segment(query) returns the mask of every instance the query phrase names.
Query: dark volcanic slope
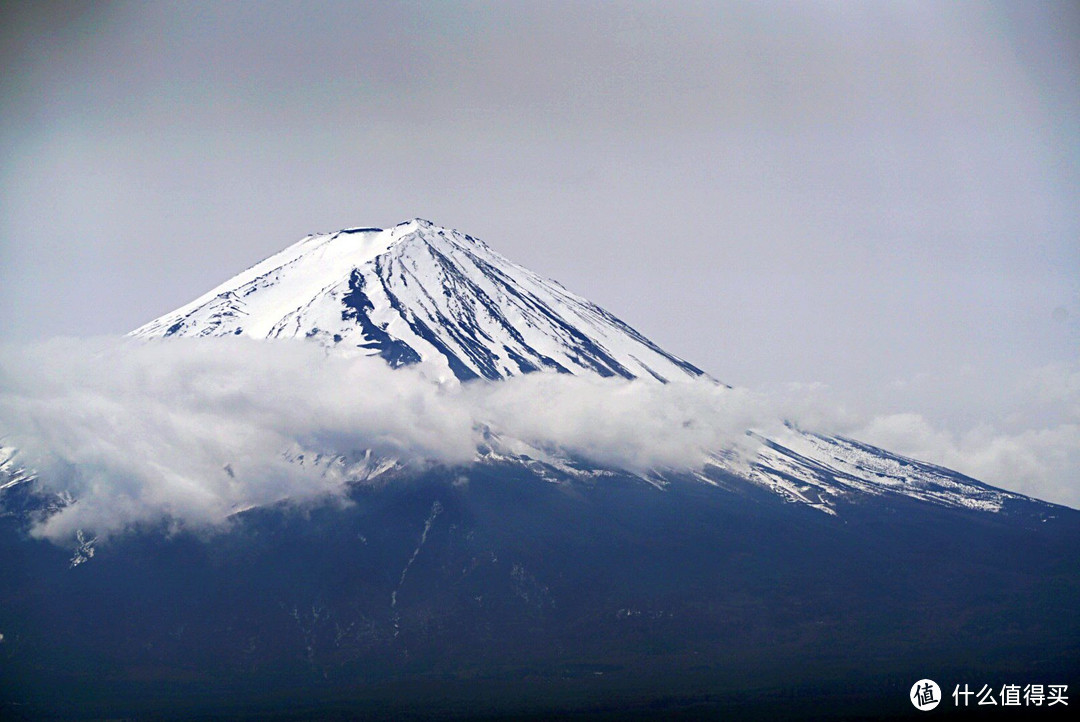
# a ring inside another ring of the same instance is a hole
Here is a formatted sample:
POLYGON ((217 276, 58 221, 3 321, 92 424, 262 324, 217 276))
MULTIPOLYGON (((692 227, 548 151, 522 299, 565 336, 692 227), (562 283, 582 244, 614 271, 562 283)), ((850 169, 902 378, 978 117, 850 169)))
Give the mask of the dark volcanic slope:
POLYGON ((230 531, 207 540, 149 530, 103 547, 91 562, 69 569, 69 553, 21 538, 14 516, 2 519, 0 614, 4 712, 33 719, 52 714, 82 718, 213 713, 225 717, 261 714, 331 717, 341 710, 393 719, 410 712, 437 717, 474 716, 483 711, 543 716, 559 709, 615 714, 736 710, 778 714, 907 713, 906 688, 928 676, 942 684, 1077 683, 1080 632, 1080 512, 1039 521, 929 505, 901 497, 843 508, 842 521, 804 506, 784 504, 768 493, 718 494, 697 482, 674 480, 665 493, 634 478, 608 478, 602 485, 552 484, 519 465, 496 463, 399 477, 381 487, 355 487, 351 507, 259 509, 242 515, 230 531), (815 703, 787 707, 794 694, 815 703))

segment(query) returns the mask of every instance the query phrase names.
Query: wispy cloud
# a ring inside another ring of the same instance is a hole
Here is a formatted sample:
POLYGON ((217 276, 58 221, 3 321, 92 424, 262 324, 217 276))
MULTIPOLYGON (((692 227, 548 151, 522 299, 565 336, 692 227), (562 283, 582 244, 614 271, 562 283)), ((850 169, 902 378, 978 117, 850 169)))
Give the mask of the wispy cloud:
POLYGON ((1080 508, 1080 365, 1063 363, 1044 366, 1022 375, 999 393, 1012 398, 1008 412, 982 419, 968 427, 951 427, 916 413, 896 413, 873 416, 848 425, 849 433, 863 440, 897 452, 952 468, 991 484, 1055 502, 1080 508))
POLYGON ((457 464, 472 460, 486 428, 538 448, 565 452, 607 465, 639 471, 655 467, 686 468, 700 464, 704 452, 746 444, 745 429, 775 415, 764 411, 765 399, 703 381, 667 385, 538 373, 497 383, 439 384, 410 368, 391 370, 379 359, 328 355, 313 343, 252 341, 239 338, 140 342, 105 338, 90 340, 61 340, 2 349, 0 358, 0 432, 50 488, 70 491, 77 501, 37 529, 42 536, 61 539, 81 528, 103 533, 165 518, 196 525, 218 523, 238 508, 290 498, 299 500, 340 493, 342 478, 287 461, 282 452, 299 449, 309 453, 346 454, 370 450, 382 456, 457 464))

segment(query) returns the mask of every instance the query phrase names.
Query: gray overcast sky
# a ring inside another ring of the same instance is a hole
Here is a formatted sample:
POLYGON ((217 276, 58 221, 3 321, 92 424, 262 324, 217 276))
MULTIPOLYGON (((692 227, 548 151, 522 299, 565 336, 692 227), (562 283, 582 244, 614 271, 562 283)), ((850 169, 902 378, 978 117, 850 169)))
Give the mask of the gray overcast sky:
POLYGON ((417 215, 479 236, 506 256, 603 305, 666 348, 730 383, 758 388, 794 381, 827 384, 830 400, 894 419, 876 438, 949 464, 980 428, 994 439, 1080 426, 1080 7, 1074 3, 831 3, 811 2, 505 3, 4 3, 0 27, 0 337, 24 341, 57 335, 120 334, 170 310, 310 232, 360 225, 389 225, 417 215), (922 433, 901 412, 929 425, 922 433))

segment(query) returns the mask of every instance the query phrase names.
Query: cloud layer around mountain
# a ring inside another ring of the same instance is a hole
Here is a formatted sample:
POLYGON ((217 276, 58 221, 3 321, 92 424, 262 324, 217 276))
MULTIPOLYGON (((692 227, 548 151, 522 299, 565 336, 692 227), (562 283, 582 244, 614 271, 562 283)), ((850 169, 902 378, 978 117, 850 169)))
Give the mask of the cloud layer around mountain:
POLYGON ((339 495, 344 477, 333 469, 290 462, 284 454, 361 454, 368 449, 381 456, 454 465, 471 461, 487 430, 544 451, 568 454, 605 465, 641 472, 654 468, 688 469, 700 465, 706 451, 747 447, 746 429, 767 418, 779 419, 762 398, 704 380, 670 385, 538 373, 497 383, 436 383, 412 368, 390 369, 378 358, 329 356, 316 344, 260 342, 237 338, 146 342, 103 338, 55 341, 2 349, 0 356, 0 444, 19 449, 19 462, 37 470, 48 489, 70 492, 77 501, 38 528, 42 536, 67 539, 81 527, 99 534, 166 519, 195 526, 220 523, 238 509, 288 498, 298 500, 339 495))
POLYGON ((334 466, 294 463, 288 454, 361 456, 368 448, 379 457, 454 465, 471 461, 488 433, 494 433, 510 450, 567 455, 630 471, 699 468, 708 452, 725 449, 752 455, 754 443, 743 433, 751 427, 768 435, 788 419, 810 430, 846 434, 892 451, 952 468, 1003 488, 1074 506, 1080 505, 1074 470, 1080 467, 1080 369, 1067 365, 1047 367, 1018 381, 1014 394, 1024 400, 1009 418, 985 421, 961 434, 915 413, 874 414, 840 402, 829 387, 795 385, 762 392, 726 388, 705 380, 668 384, 536 373, 495 383, 436 383, 414 368, 391 369, 379 359, 330 355, 314 344, 255 341, 238 338, 137 342, 128 338, 69 339, 0 348, 0 445, 18 449, 17 462, 38 471, 44 487, 69 494, 77 501, 39 525, 35 533, 54 540, 70 539, 79 528, 105 535, 141 524, 166 521, 196 528, 220 525, 236 510, 282 500, 343 499, 344 471, 334 466))

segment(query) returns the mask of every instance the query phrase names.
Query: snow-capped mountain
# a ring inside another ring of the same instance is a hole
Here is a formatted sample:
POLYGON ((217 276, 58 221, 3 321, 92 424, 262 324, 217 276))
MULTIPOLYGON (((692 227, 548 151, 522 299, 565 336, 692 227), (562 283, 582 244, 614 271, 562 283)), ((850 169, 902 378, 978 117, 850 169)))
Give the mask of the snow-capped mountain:
MULTIPOLYGON (((190 477, 170 478, 166 497, 132 481, 138 464, 102 465, 86 455, 39 473, 0 435, 0 719, 386 719, 904 719, 914 713, 907 690, 928 675, 940 683, 946 708, 950 689, 1018 683, 1065 689, 1080 675, 1080 512, 993 488, 955 472, 848 439, 778 423, 751 432, 750 452, 719 448, 677 469, 609 466, 486 421, 477 422, 454 463, 381 455, 332 433, 309 449, 302 434, 284 434, 256 448, 341 494, 300 500, 275 490, 275 468, 252 473, 231 457, 248 425, 208 426, 224 440, 222 456, 190 477), (40 522, 85 501, 42 475, 86 465, 91 489, 120 488, 97 512, 129 519, 133 501, 162 511, 114 531, 78 527, 64 539, 39 536, 40 522), (186 522, 170 501, 237 485, 271 489, 207 528, 186 522), (806 706, 809 698, 829 705, 826 716, 806 706)), ((532 380, 641 392, 708 392, 721 403, 735 394, 589 302, 511 263, 472 237, 416 220, 390 230, 356 229, 305 238, 184 307, 132 332, 136 337, 235 336, 301 339, 281 347, 308 358, 306 343, 323 344, 336 368, 351 367, 333 354, 363 354, 424 370, 412 380, 441 393, 503 391, 532 380), (631 382, 565 378, 556 373, 630 377, 631 382), (506 376, 545 371, 553 375, 510 380, 506 376)), ((176 423, 175 395, 165 394, 164 440, 145 444, 140 423, 123 425, 155 471, 175 458, 162 450, 192 435, 192 424, 176 423)), ((170 345, 124 343, 123 348, 169 356, 170 345)), ((383 380, 414 376, 359 360, 383 380)), ((106 414, 127 418, 105 400, 106 414)))
MULTIPOLYGON (((240 274, 192 302, 131 332, 138 338, 245 335, 260 338, 304 338, 340 351, 382 356, 392 366, 420 364, 436 378, 495 379, 542 370, 666 382, 703 376, 705 372, 665 351, 604 309, 501 256, 475 237, 416 218, 389 229, 357 228, 307 237, 240 274)), ((905 458, 859 442, 788 427, 782 438, 763 438, 757 457, 748 465, 740 458, 717 453, 697 476, 703 482, 716 483, 710 475, 727 474, 772 491, 785 500, 834 514, 838 504, 877 495, 900 495, 948 506, 997 511, 1021 496, 990 487, 951 470, 905 458)), ((480 456, 569 470, 575 469, 574 459, 554 459, 549 452, 500 453, 498 448, 480 456)), ((662 488, 665 480, 659 474, 648 481, 662 488)), ((516 445, 516 440, 501 439, 504 448, 516 445)))
POLYGON ((603 309, 499 255, 478 239, 416 218, 390 229, 358 228, 307 237, 226 282, 191 303, 132 332, 138 337, 249 335, 258 338, 309 338, 325 345, 383 357, 390 365, 423 364, 437 377, 497 379, 544 369, 570 373, 591 372, 604 376, 649 377, 662 380, 703 375, 700 369, 666 352, 603 309))

